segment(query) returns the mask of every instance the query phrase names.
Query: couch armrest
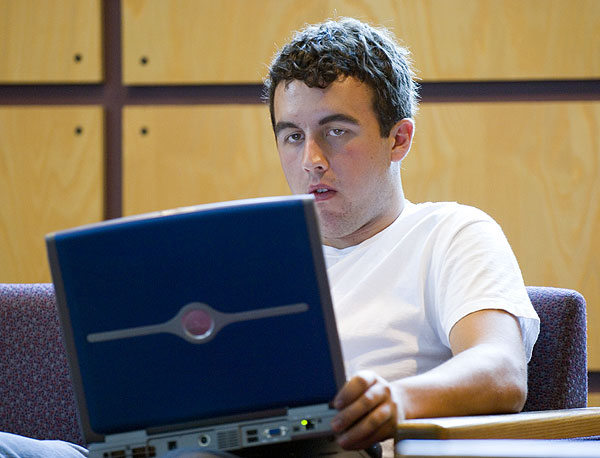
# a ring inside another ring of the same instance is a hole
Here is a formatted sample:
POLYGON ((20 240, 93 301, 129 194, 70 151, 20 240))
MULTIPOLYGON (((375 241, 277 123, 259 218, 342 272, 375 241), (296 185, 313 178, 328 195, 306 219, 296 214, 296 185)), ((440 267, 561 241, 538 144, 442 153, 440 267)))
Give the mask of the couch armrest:
POLYGON ((595 436, 600 434, 600 408, 591 407, 587 408, 532 412, 524 412, 512 414, 472 416, 406 420, 398 425, 396 437, 397 441, 405 439, 560 439, 595 436))

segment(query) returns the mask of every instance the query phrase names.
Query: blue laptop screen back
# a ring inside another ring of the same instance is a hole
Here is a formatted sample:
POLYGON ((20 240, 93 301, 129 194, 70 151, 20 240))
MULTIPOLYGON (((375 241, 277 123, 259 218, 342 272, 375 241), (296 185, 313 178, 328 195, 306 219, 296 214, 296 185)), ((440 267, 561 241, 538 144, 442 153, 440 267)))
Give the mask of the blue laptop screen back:
POLYGON ((330 402, 343 382, 343 370, 322 257, 312 199, 300 196, 210 206, 155 216, 121 219, 52 234, 47 237, 49 255, 67 346, 73 356, 72 369, 84 411, 84 428, 101 435, 289 407, 330 402), (151 327, 174 319, 187 304, 210 307, 223 316, 236 317, 200 343, 151 327), (301 303, 300 308, 283 308, 283 314, 247 319, 252 313, 301 303), (134 336, 110 338, 110 332, 133 329, 134 336), (93 335, 106 336, 105 340, 89 341, 93 335), (140 329, 151 329, 146 335, 135 335, 140 329))

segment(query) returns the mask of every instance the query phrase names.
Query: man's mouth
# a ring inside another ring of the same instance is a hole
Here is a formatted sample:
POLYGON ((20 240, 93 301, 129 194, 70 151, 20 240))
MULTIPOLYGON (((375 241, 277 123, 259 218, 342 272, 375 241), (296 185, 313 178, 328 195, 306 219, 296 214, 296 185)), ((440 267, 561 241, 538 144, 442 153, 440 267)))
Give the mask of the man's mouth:
POLYGON ((314 195, 316 202, 326 200, 332 197, 336 192, 336 191, 327 187, 311 187, 310 191, 309 192, 314 195))

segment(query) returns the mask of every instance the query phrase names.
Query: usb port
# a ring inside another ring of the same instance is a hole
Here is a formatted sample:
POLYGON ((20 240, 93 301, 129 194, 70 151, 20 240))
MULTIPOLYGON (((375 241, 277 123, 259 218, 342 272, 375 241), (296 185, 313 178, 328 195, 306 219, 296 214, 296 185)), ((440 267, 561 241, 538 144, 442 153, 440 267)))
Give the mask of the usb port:
POLYGON ((247 437, 247 442, 250 443, 255 443, 259 441, 257 440, 259 440, 257 436, 250 436, 252 437, 247 437))

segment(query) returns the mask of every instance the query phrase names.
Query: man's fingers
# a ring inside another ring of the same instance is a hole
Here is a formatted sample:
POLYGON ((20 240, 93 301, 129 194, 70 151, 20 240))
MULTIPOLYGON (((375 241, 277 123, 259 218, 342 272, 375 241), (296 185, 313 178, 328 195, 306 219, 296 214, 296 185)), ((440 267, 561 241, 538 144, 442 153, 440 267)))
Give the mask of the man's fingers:
POLYGON ((397 423, 396 419, 395 408, 392 403, 384 403, 379 405, 357 423, 338 437, 338 442, 340 446, 346 449, 363 449, 369 447, 374 443, 380 441, 393 437, 397 423))
POLYGON ((347 429, 351 428, 354 424, 359 422, 366 418, 380 405, 391 401, 391 393, 389 388, 386 384, 380 383, 375 383, 354 400, 350 405, 348 405, 338 413, 332 422, 332 427, 335 433, 339 433, 347 429))
POLYGON ((377 376, 373 372, 367 371, 359 373, 350 379, 341 389, 334 399, 334 407, 339 410, 341 410, 353 403, 365 392, 373 385, 377 382, 377 376))
POLYGON ((392 389, 386 381, 371 371, 364 371, 352 378, 340 391, 334 400, 334 406, 340 410, 332 422, 332 430, 338 434, 338 442, 344 449, 364 449, 379 441, 387 439, 394 436, 399 412, 399 408, 393 396, 392 389))

